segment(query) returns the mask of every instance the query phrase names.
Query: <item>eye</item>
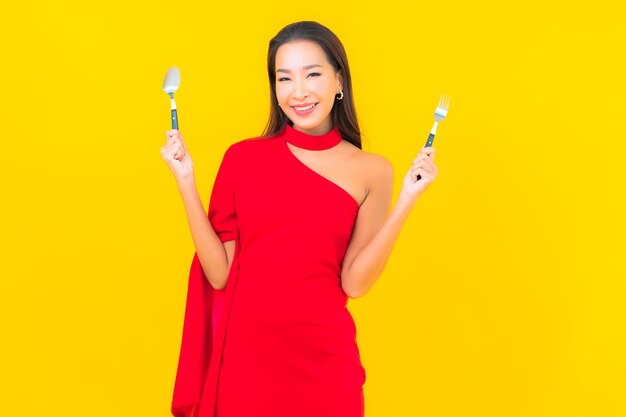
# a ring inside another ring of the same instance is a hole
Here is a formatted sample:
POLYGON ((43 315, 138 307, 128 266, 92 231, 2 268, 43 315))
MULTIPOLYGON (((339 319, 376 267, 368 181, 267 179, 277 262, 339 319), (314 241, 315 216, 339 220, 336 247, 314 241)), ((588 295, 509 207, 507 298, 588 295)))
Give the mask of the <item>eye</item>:
MULTIPOLYGON (((285 80, 289 80, 289 78, 287 77, 282 77, 276 80, 279 82, 281 82, 285 80)), ((310 76, 319 76, 322 74, 315 72, 313 73, 307 74, 310 76)))

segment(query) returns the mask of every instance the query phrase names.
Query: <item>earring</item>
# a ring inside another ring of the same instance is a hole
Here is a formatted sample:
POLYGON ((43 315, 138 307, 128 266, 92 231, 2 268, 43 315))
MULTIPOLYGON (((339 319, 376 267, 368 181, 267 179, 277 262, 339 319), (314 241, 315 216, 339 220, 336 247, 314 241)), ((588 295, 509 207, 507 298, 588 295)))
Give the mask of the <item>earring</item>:
POLYGON ((344 96, 344 94, 342 90, 340 93, 340 96, 335 98, 337 98, 337 100, 342 100, 344 96))

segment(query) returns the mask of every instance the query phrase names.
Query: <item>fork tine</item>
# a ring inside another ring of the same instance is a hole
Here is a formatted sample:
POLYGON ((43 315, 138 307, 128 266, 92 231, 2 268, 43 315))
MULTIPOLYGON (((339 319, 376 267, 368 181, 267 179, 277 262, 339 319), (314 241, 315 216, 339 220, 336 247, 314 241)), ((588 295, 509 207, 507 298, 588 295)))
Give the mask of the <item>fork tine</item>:
POLYGON ((450 96, 449 96, 444 93, 442 93, 439 106, 440 107, 444 110, 447 110, 449 106, 450 98, 450 96))

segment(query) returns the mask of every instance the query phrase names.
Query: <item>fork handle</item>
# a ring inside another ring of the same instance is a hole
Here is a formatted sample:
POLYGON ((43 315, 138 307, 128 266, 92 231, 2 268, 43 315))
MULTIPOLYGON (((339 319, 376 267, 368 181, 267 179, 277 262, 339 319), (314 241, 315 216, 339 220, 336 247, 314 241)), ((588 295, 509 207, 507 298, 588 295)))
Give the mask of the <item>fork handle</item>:
MULTIPOLYGON (((431 133, 428 138, 427 143, 426 141, 425 147, 429 147, 433 145, 432 144, 434 140, 435 135, 431 133)), ((418 174, 417 177, 418 182, 421 178, 421 175, 418 174)))
POLYGON ((425 147, 429 147, 433 145, 432 144, 434 140, 435 135, 431 133, 428 138, 427 143, 426 141, 425 147))

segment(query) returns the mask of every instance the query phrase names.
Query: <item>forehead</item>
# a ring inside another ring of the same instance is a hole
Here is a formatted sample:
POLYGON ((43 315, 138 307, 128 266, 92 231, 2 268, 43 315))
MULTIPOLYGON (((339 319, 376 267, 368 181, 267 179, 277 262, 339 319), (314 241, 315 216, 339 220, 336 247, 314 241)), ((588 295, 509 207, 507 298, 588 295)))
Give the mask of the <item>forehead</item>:
POLYGON ((276 55, 276 68, 279 69, 300 70, 302 66, 316 64, 325 66, 329 64, 323 50, 316 42, 305 40, 298 40, 285 43, 278 48, 276 55))

